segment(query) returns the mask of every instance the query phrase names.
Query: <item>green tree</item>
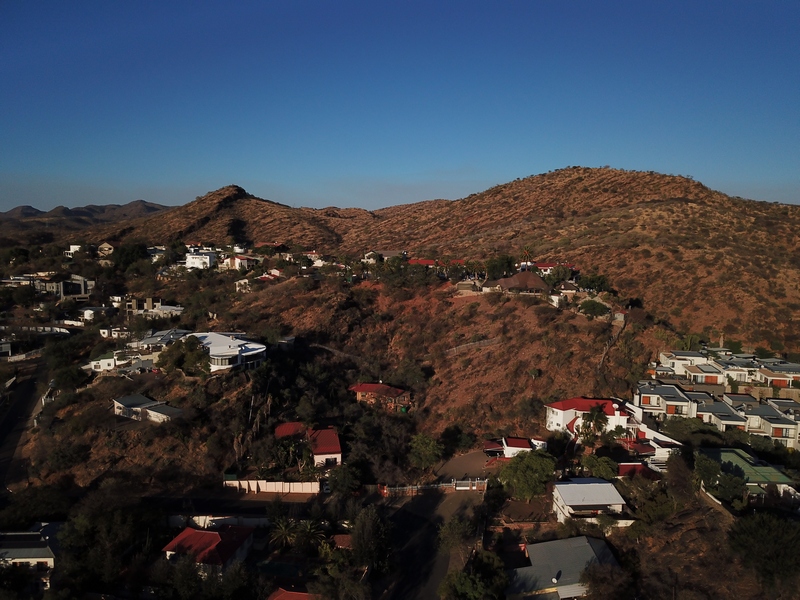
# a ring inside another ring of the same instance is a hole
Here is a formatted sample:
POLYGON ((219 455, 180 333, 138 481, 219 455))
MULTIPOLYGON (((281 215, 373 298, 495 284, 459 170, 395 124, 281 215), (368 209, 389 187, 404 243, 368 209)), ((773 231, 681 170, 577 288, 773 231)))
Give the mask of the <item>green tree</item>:
POLYGON ((503 466, 499 478, 502 483, 511 487, 515 496, 529 502, 532 498, 545 492, 546 484, 554 477, 555 459, 544 450, 519 453, 503 466))
POLYGON ((357 469, 347 464, 343 464, 331 470, 328 476, 328 482, 332 493, 343 495, 350 495, 361 487, 360 475, 357 469))
POLYGON ((797 548, 800 543, 800 526, 797 522, 785 519, 766 513, 760 513, 737 519, 729 531, 729 543, 731 550, 746 565, 754 569, 763 586, 767 589, 773 591, 777 588, 791 589, 800 569, 800 553, 786 550, 797 548))
POLYGON ((488 279, 499 279, 514 274, 515 270, 514 262, 514 258, 508 255, 499 255, 501 256, 494 257, 485 261, 486 273, 488 279))
POLYGON ((490 551, 479 550, 463 572, 450 572, 440 586, 438 590, 439 597, 443 600, 499 600, 505 597, 504 593, 508 582, 503 562, 501 558, 490 551))
POLYGON ((608 457, 599 457, 594 454, 589 455, 584 455, 581 459, 581 466, 590 472, 592 476, 604 479, 611 481, 615 480, 618 474, 618 464, 608 457))
POLYGON ((443 447, 441 443, 424 433, 418 433, 411 440, 409 458, 412 465, 421 469, 426 470, 432 467, 441 460, 443 453, 443 447))
POLYGON ((584 314, 588 317, 592 317, 593 318, 607 315, 611 310, 604 304, 595 300, 587 299, 580 304, 579 308, 580 312, 584 314))
POLYGON ((472 536, 474 529, 471 523, 457 515, 455 515, 440 526, 438 534, 439 547, 451 553, 455 549, 464 560, 465 544, 472 536))
POLYGON ((605 413, 603 404, 597 403, 583 416, 579 434, 583 443, 594 449, 597 439, 605 430, 608 424, 608 417, 605 413))
POLYGON ((270 540, 272 543, 280 548, 287 547, 293 544, 295 537, 295 526, 293 522, 286 517, 280 517, 272 524, 272 530, 270 533, 270 540))
POLYGON ((389 534, 390 532, 389 525, 380 513, 375 505, 369 505, 360 512, 355 520, 351 531, 353 550, 353 558, 358 566, 372 566, 377 572, 384 572, 388 567, 388 560, 391 547, 389 534))

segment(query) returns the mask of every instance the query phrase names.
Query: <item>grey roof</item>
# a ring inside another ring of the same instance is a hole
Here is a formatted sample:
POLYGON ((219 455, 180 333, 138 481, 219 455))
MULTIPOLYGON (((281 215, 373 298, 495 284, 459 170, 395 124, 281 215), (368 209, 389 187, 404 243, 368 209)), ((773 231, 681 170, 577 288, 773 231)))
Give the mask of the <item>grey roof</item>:
POLYGON ((699 404, 697 410, 698 414, 705 413, 713 414, 723 421, 742 423, 746 422, 746 418, 739 415, 735 412, 731 406, 724 402, 712 401, 710 402, 703 402, 699 404))
POLYGON ((700 391, 686 391, 685 393, 688 398, 694 401, 699 402, 713 402, 713 397, 709 393, 700 391))
POLYGON ((688 402, 689 398, 678 385, 664 384, 657 380, 653 380, 639 385, 638 390, 641 395, 656 395, 661 397, 668 401, 688 402))
POLYGON ((605 541, 582 536, 578 537, 527 545, 527 551, 532 566, 509 570, 509 585, 506 590, 506 595, 522 594, 556 588, 572 587, 580 584, 581 573, 592 563, 609 564, 618 564, 605 541), (553 584, 553 578, 558 580, 553 584))
POLYGON ((556 482, 553 487, 558 490, 565 503, 571 507, 612 505, 625 503, 622 497, 612 484, 604 480, 596 478, 575 478, 567 482, 556 482))
POLYGON ((780 364, 769 364, 768 367, 770 370, 778 374, 796 374, 800 373, 800 364, 794 363, 782 363, 780 364))
POLYGON ((171 418, 176 418, 181 417, 183 413, 182 409, 181 409, 163 404, 159 404, 159 405, 147 408, 148 412, 153 412, 167 416, 171 418))
POLYGON ((157 405, 157 402, 140 394, 132 395, 121 397, 114 400, 114 402, 119 404, 127 408, 148 408, 153 405, 157 405))
POLYGON ((7 533, 0 533, 0 561, 47 559, 54 559, 54 555, 46 540, 45 540, 40 532, 9 532, 7 533))
POLYGON ((705 358, 706 355, 700 352, 696 351, 673 351, 672 355, 677 358, 705 358))

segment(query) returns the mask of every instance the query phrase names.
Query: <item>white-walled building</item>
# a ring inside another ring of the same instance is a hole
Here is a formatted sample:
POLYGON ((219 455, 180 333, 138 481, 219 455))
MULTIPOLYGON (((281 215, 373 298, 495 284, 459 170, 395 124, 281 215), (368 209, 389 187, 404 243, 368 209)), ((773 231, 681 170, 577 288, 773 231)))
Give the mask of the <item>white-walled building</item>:
POLYGON ((562 523, 569 518, 578 518, 595 517, 601 514, 618 514, 622 512, 625 502, 612 483, 596 478, 575 478, 569 481, 555 483, 553 489, 553 509, 557 516, 557 520, 562 523))
POLYGON ((246 369, 254 369, 260 366, 266 355, 266 345, 240 338, 238 334, 206 332, 192 333, 188 336, 196 337, 208 352, 211 372, 242 366, 246 369))
POLYGON ((199 252, 195 253, 187 253, 185 259, 185 265, 187 269, 208 269, 215 265, 216 261, 216 255, 212 252, 199 252))

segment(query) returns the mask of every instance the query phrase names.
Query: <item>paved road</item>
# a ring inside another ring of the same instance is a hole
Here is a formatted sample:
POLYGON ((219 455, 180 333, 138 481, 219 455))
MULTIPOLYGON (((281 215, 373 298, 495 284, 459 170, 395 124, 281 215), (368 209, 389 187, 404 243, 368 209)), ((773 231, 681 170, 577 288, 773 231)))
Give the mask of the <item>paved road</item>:
POLYGON ((457 492, 445 494, 430 492, 418 496, 392 499, 397 508, 390 518, 392 525, 392 540, 395 551, 394 561, 396 572, 391 578, 396 581, 394 588, 381 596, 382 600, 435 600, 438 596, 437 589, 447 574, 451 561, 450 553, 438 550, 438 527, 457 513, 468 518, 474 506, 481 503, 483 494, 475 492, 457 492))
POLYGON ((41 362, 33 365, 29 364, 20 367, 28 372, 19 378, 12 391, 9 408, 0 424, 0 480, 4 491, 6 487, 6 482, 18 480, 21 472, 24 478, 24 469, 20 471, 21 465, 15 465, 13 458, 19 444, 30 427, 32 415, 36 412, 39 398, 36 392, 37 378, 41 362))

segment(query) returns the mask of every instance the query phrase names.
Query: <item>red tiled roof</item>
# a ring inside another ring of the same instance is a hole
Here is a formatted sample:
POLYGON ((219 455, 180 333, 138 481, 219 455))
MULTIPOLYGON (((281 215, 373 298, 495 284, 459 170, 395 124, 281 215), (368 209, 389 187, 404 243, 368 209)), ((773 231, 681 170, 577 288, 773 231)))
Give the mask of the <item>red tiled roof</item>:
POLYGON ((581 397, 568 399, 551 403, 545 406, 564 411, 569 410, 575 410, 579 412, 589 412, 596 404, 602 404, 604 413, 608 416, 614 416, 614 405, 615 401, 610 399, 597 399, 581 397))
POLYGON ((529 440, 525 438, 517 437, 506 437, 505 440, 508 447, 516 448, 520 448, 531 449, 531 445, 529 440))
POLYGON ((338 534, 333 536, 333 541, 336 548, 348 549, 352 548, 352 538, 351 534, 338 534))
POLYGON ((380 383, 360 383, 354 385, 349 388, 350 391, 358 393, 374 393, 381 396, 396 397, 405 393, 405 390, 397 388, 380 383))
POLYGON ((302 435, 306 430, 305 426, 299 422, 291 422, 287 423, 282 423, 275 428, 275 438, 279 439, 298 436, 302 435))
POLYGON ((655 450, 650 444, 640 443, 635 442, 628 444, 628 448, 633 451, 640 455, 650 455, 655 454, 655 450))
POLYGON ((194 561, 202 564, 223 566, 230 560, 253 533, 255 528, 224 525, 217 530, 200 530, 187 527, 161 551, 193 556, 194 561))
POLYGON ((327 429, 316 430, 308 429, 308 436, 312 449, 313 455, 336 454, 342 453, 338 435, 332 427, 327 429))
POLYGON ((287 589, 283 587, 280 587, 268 597, 267 600, 320 600, 322 599, 318 596, 305 591, 301 591, 291 588, 287 589))
POLYGON ((436 264, 436 260, 432 259, 409 259, 407 263, 410 265, 434 266, 436 264))
POLYGON ((576 416, 568 423, 566 427, 569 432, 574 434, 575 432, 575 425, 577 421, 580 417, 576 416))
POLYGON ((484 443, 484 451, 489 450, 502 450, 503 447, 502 444, 494 440, 485 440, 484 443))
POLYGON ((649 479, 654 480, 660 479, 660 475, 654 471, 645 464, 641 463, 621 463, 618 467, 618 476, 623 477, 632 477, 637 474, 649 479))

